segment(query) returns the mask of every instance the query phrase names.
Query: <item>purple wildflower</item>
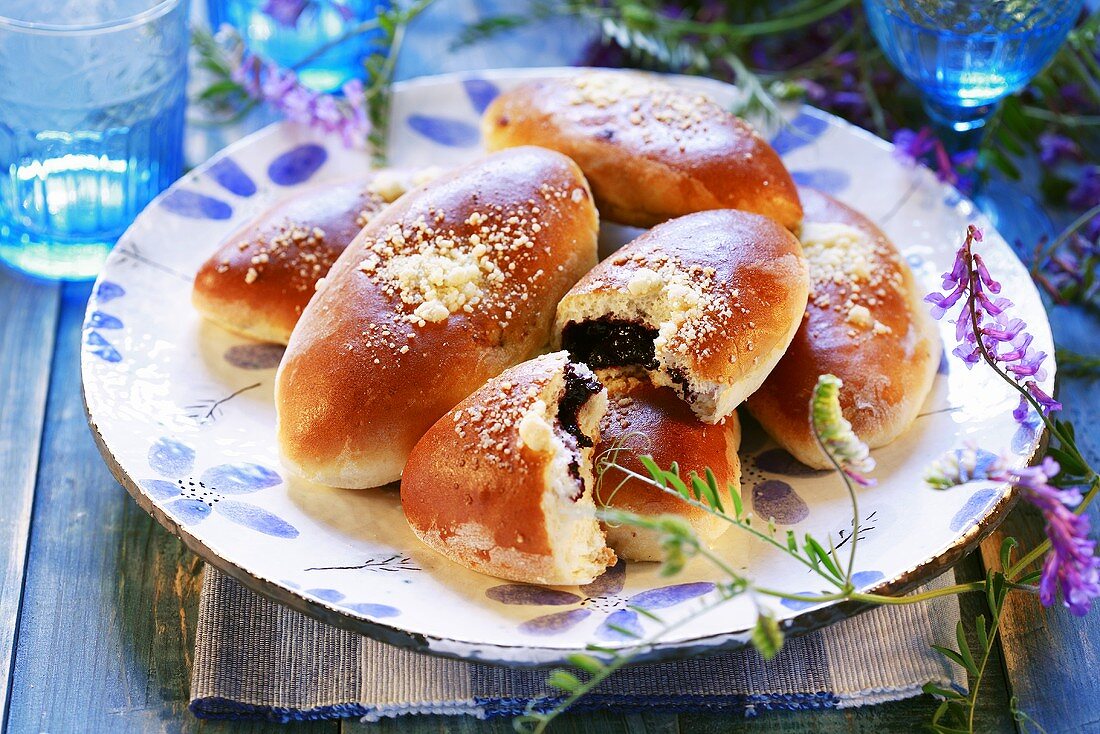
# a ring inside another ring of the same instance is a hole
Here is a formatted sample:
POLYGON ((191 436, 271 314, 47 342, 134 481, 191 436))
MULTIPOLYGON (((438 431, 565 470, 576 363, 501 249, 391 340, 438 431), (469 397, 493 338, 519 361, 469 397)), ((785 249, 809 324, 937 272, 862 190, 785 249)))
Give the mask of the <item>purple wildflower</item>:
POLYGON ((939 182, 953 184, 965 193, 972 190, 975 182, 978 157, 977 151, 968 150, 951 155, 929 127, 924 127, 917 132, 904 128, 898 130, 894 137, 894 157, 904 165, 912 167, 919 163, 925 163, 933 169, 939 182))
POLYGON ((931 141, 933 137, 930 128, 925 127, 918 132, 905 128, 900 129, 896 132, 893 140, 894 146, 894 157, 900 162, 908 166, 915 166, 924 155, 931 151, 933 146, 931 141))
POLYGON ((1084 169, 1081 177, 1067 196, 1067 201, 1071 206, 1081 209, 1088 209, 1100 205, 1100 167, 1093 165, 1084 169))
POLYGON ((361 80, 351 80, 344 85, 342 99, 332 95, 319 93, 301 84, 292 70, 284 69, 273 63, 264 63, 259 57, 246 53, 233 72, 233 79, 254 99, 269 103, 289 120, 302 123, 325 132, 339 135, 347 147, 358 147, 364 144, 370 129, 364 89, 361 80))
POLYGON ((1040 160, 1044 165, 1053 166, 1064 160, 1078 160, 1081 155, 1080 149, 1073 140, 1059 134, 1050 132, 1043 132, 1039 138, 1040 160))
POLYGON ((1015 473, 1015 485, 1024 492, 1024 497, 1041 511, 1046 522, 1045 529, 1053 548, 1043 565, 1040 583, 1040 599, 1045 606, 1052 606, 1060 590, 1064 604, 1073 615, 1084 616, 1089 611, 1092 600, 1100 596, 1100 560, 1095 555, 1095 542, 1089 537, 1090 523, 1086 516, 1077 514, 1071 510, 1081 502, 1081 493, 1077 488, 1060 489, 1051 485, 1050 480, 1059 473, 1060 468, 1057 462, 1047 456, 1039 466, 1022 469, 1015 473))
MULTIPOLYGON (((961 302, 955 321, 957 346, 951 352, 970 367, 985 359, 996 369, 1000 369, 1015 379, 1040 406, 1044 414, 1061 409, 1062 405, 1040 388, 1037 382, 1046 378, 1043 363, 1048 355, 1032 348, 1033 337, 1025 331, 1027 323, 1006 313, 1013 304, 1009 299, 999 296, 1001 284, 993 278, 981 255, 972 252, 973 243, 982 241, 982 231, 970 224, 964 243, 958 251, 951 270, 942 275, 942 292, 929 293, 924 300, 930 304, 933 317, 939 320, 961 302)), ((1013 414, 1018 421, 1025 423, 1028 417, 1028 401, 1021 394, 1021 402, 1013 414)))
POLYGON ((296 27, 299 19, 310 0, 267 0, 261 10, 273 19, 280 25, 290 28, 296 27))
POLYGON ((1047 456, 1038 466, 1009 470, 1007 461, 989 452, 969 446, 948 453, 929 468, 925 480, 933 489, 946 489, 975 481, 987 480, 1013 483, 1026 500, 1040 510, 1045 520, 1045 529, 1052 548, 1043 564, 1039 586, 1040 601, 1046 606, 1052 606, 1060 592, 1065 606, 1075 615, 1082 616, 1089 611, 1092 601, 1100 596, 1100 559, 1095 556, 1095 541, 1089 537, 1090 525, 1088 518, 1073 511, 1081 502, 1082 496, 1077 488, 1059 489, 1050 482, 1060 471, 1059 463, 1047 456))

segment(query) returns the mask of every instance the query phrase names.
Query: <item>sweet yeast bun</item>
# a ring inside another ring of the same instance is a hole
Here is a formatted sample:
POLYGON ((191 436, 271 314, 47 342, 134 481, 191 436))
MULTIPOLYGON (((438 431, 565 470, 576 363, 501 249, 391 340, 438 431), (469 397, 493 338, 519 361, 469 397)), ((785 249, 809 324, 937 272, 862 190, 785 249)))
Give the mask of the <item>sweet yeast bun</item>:
POLYGON ((681 90, 650 75, 624 71, 581 71, 573 76, 530 81, 498 96, 485 112, 482 127, 484 143, 491 151, 527 143, 555 149, 573 158, 587 175, 603 218, 619 223, 644 227, 700 210, 734 208, 766 215, 794 230, 803 216, 796 187, 777 153, 750 125, 696 91, 681 90))
POLYGON ((378 486, 397 480, 410 450, 433 422, 490 378, 547 345, 556 302, 596 260, 597 215, 586 182, 573 161, 553 151, 528 146, 498 153, 464 166, 406 194, 374 218, 337 261, 296 325, 277 375, 275 393, 280 448, 287 467, 310 480, 332 486, 354 488, 378 486))
POLYGON ((805 318, 787 353, 759 390, 748 399, 748 408, 769 434, 801 462, 814 468, 831 468, 812 434, 809 421, 809 402, 819 375, 829 373, 842 379, 841 408, 858 436, 872 448, 887 444, 905 432, 914 421, 931 388, 940 359, 941 341, 906 262, 883 232, 861 213, 819 192, 803 188, 801 194, 807 213, 801 236, 812 282, 805 318))
POLYGON ((654 227, 599 264, 576 284, 558 305, 555 325, 556 343, 593 369, 641 365, 656 384, 674 388, 704 422, 715 423, 727 416, 760 385, 783 354, 799 326, 806 305, 808 278, 799 241, 787 230, 767 217, 733 210, 713 210, 685 216, 654 227))
MULTIPOLYGON (((716 425, 702 423, 672 389, 654 386, 647 378, 621 370, 602 370, 597 373, 608 392, 608 410, 601 423, 600 440, 595 451, 597 472, 602 462, 610 462, 648 478, 649 474, 637 456, 650 455, 661 468, 668 469, 674 461, 678 464, 681 476, 686 482, 692 471, 704 479, 707 467, 714 473, 724 510, 733 514, 730 492, 740 492, 740 427, 736 411, 716 425)), ((645 516, 676 515, 688 521, 705 542, 713 542, 730 527, 729 523, 707 511, 639 479, 630 477, 614 466, 606 466, 597 482, 594 496, 597 504, 645 516)), ((660 561, 664 557, 658 532, 625 524, 617 526, 605 524, 607 543, 621 559, 641 561, 660 561)))
POLYGON ((321 278, 325 276, 336 259, 373 216, 412 187, 438 175, 437 169, 379 169, 361 177, 311 186, 280 201, 227 237, 218 250, 201 266, 195 278, 192 294, 193 305, 207 318, 232 331, 257 339, 285 344, 321 278))
POLYGON ((556 352, 519 364, 490 380, 431 427, 412 451, 401 480, 401 502, 413 532, 431 548, 467 568, 494 576, 527 583, 571 585, 589 583, 615 562, 615 554, 606 547, 592 498, 592 447, 599 438, 599 422, 607 406, 605 390, 585 366, 570 362, 565 352, 556 352))

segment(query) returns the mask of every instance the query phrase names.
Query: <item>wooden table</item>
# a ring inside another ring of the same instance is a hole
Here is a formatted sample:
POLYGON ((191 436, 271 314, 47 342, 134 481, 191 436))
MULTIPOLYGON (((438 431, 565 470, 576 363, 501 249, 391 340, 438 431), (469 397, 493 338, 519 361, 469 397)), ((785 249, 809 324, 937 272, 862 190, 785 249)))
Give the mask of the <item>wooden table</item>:
MULTIPOLYGON (((354 721, 280 725, 199 722, 187 710, 202 562, 135 505, 110 475, 91 439, 82 408, 79 368, 82 318, 90 286, 42 284, 0 271, 0 692, 1 730, 13 732, 252 732, 511 731, 511 722, 432 717, 363 724, 354 721)), ((1094 674, 1100 653, 1100 632, 1094 616, 1079 620, 1060 610, 1046 611, 1034 599, 1016 596, 1009 601, 1002 645, 982 688, 980 730, 1005 732, 1016 728, 1008 709, 1011 697, 1049 732, 1100 730, 1099 684, 1094 674)), ((764 714, 753 720, 700 714, 663 715, 579 715, 562 719, 560 731, 837 732, 910 731, 928 721, 937 704, 928 696, 907 701, 855 710, 764 714)), ((415 31, 401 70, 406 77, 437 70, 444 30, 474 13, 472 2, 445 3, 415 31)), ((1062 379, 1060 394, 1090 460, 1100 460, 1094 415, 1100 408, 1100 381, 1062 379)), ((979 578, 986 564, 995 564, 1001 537, 1007 532, 1027 542, 1041 536, 1041 524, 1034 513, 1021 507, 999 532, 959 566, 963 579, 979 578)), ((1085 353, 1100 354, 1098 319, 1079 310, 1058 308, 1051 313, 1057 341, 1085 353)), ((532 60, 530 43, 518 40, 450 59, 469 68, 548 62, 545 53, 532 60)), ((964 619, 971 620, 983 608, 980 594, 963 599, 964 619)), ((547 50, 566 62, 562 48, 547 50)))

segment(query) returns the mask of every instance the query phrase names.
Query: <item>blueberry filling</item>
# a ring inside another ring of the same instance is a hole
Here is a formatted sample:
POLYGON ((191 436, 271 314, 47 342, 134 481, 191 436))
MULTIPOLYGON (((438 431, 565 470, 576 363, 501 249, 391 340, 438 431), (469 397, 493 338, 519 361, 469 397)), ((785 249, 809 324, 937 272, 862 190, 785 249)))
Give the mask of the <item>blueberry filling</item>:
POLYGON ((656 369, 658 365, 655 356, 654 341, 658 335, 658 329, 646 326, 643 322, 618 319, 605 316, 595 320, 567 323, 562 332, 562 344, 574 359, 584 363, 593 369, 636 365, 649 369, 656 369))
POLYGON ((602 385, 595 377, 578 374, 576 365, 572 363, 567 363, 564 370, 565 386, 564 393, 558 403, 557 420, 562 429, 575 438, 579 447, 590 447, 595 446, 593 440, 584 434, 579 424, 578 417, 580 410, 589 399, 601 391, 602 385))

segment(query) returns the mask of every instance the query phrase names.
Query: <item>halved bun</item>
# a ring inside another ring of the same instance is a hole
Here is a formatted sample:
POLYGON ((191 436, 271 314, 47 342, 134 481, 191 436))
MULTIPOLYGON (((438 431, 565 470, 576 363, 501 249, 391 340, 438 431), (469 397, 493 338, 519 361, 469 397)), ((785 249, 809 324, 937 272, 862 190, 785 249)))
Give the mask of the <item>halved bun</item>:
POLYGON ((405 514, 415 534, 431 548, 471 570, 519 582, 568 585, 589 583, 615 562, 615 554, 607 548, 596 515, 592 495, 592 447, 599 438, 599 422, 607 407, 605 391, 586 366, 570 362, 565 352, 554 352, 517 365, 489 381, 432 426, 411 452, 401 482, 401 499, 405 514))
POLYGON ((310 480, 327 485, 352 488, 378 486, 397 480, 411 448, 436 420, 488 379, 537 352, 547 344, 555 303, 596 260, 597 214, 581 172, 568 158, 552 151, 529 147, 501 152, 465 166, 410 192, 375 217, 340 257, 295 327, 275 382, 279 441, 285 465, 310 480))
POLYGON ((704 422, 715 423, 727 416, 760 385, 783 354, 799 326, 806 304, 808 279, 798 240, 787 230, 767 217, 731 210, 715 210, 684 216, 652 228, 593 269, 568 292, 558 306, 555 326, 556 342, 594 369, 634 365, 646 368, 655 384, 675 388, 704 422))
POLYGON ((412 187, 439 175, 437 170, 378 169, 365 176, 339 182, 313 186, 284 199, 230 235, 197 272, 192 293, 193 306, 207 318, 228 329, 256 339, 285 344, 315 290, 316 283, 326 275, 337 258, 373 216, 412 187))
MULTIPOLYGON (((602 462, 611 461, 629 471, 645 476, 650 476, 637 457, 648 454, 665 470, 676 461, 685 482, 693 471, 703 478, 708 467, 715 475, 724 509, 732 514, 731 492, 740 492, 740 426, 736 411, 715 426, 701 422, 670 388, 654 386, 648 379, 617 370, 602 370, 597 373, 608 392, 608 410, 601 424, 600 437, 595 453, 598 471, 602 462)), ((614 466, 608 466, 598 480, 595 492, 596 504, 648 516, 675 514, 688 521, 703 540, 713 542, 730 527, 729 523, 707 511, 641 480, 630 477, 614 466)), ((659 562, 664 557, 658 532, 629 525, 605 525, 607 543, 621 559, 659 562)))
POLYGON ((883 232, 862 214, 820 192, 805 189, 801 192, 807 213, 801 236, 812 282, 805 318, 787 353, 762 386, 748 401, 748 408, 772 437, 804 464, 821 469, 831 466, 814 439, 809 422, 809 402, 819 374, 837 375, 845 384, 840 396, 842 410, 858 436, 872 448, 888 444, 906 431, 915 419, 933 383, 941 352, 941 342, 907 263, 883 232))
POLYGON ((529 143, 557 150, 573 158, 587 175, 603 218, 619 223, 647 227, 678 216, 709 209, 739 209, 769 216, 789 228, 797 228, 802 215, 795 185, 778 155, 749 124, 697 92, 678 89, 650 75, 635 72, 602 70, 577 72, 576 76, 529 81, 497 97, 483 117, 483 138, 490 151, 529 143))

